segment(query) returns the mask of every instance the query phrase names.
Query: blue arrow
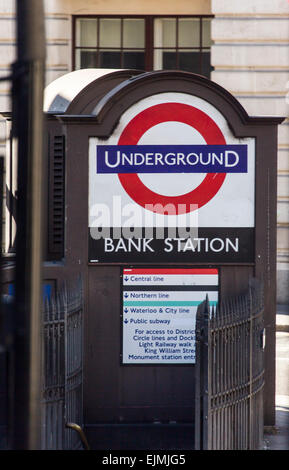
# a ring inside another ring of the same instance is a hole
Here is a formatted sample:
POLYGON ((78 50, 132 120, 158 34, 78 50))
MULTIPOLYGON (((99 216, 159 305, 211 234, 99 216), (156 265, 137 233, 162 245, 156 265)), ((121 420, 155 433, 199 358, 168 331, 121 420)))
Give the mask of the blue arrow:
POLYGON ((123 321, 125 322, 123 323, 126 323, 127 325, 128 321, 127 319, 123 321))
POLYGON ((126 276, 125 281, 128 281, 130 279, 127 277, 126 276))
POLYGON ((124 296, 126 298, 130 295, 127 293, 125 293, 124 296))
POLYGON ((124 310, 125 314, 126 313, 129 311, 126 307, 124 310))

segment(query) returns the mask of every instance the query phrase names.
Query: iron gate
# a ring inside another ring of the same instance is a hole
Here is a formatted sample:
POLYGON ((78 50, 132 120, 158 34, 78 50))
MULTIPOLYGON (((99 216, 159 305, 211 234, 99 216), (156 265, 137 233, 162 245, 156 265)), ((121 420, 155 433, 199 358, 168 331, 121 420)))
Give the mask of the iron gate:
POLYGON ((207 450, 247 450, 258 449, 262 448, 263 428, 264 347, 263 304, 263 292, 262 285, 256 280, 252 280, 247 293, 238 297, 224 301, 215 308, 210 308, 208 296, 198 308, 196 322, 196 384, 195 407, 195 448, 207 450))
POLYGON ((65 285, 53 296, 45 301, 44 314, 44 331, 43 346, 44 366, 42 420, 42 448, 47 450, 52 449, 76 449, 80 447, 81 443, 77 434, 72 430, 65 427, 66 423, 73 422, 82 425, 83 418, 82 405, 82 381, 83 361, 82 357, 83 327, 83 301, 81 280, 78 280, 75 286, 69 288, 65 285))

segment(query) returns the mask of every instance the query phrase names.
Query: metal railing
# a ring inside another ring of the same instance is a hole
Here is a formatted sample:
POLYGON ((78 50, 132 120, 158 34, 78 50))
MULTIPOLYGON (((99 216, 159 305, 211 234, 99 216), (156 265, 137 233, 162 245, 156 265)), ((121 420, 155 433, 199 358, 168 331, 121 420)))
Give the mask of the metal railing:
POLYGON ((83 370, 83 360, 82 356, 83 344, 83 302, 81 281, 79 280, 75 286, 69 289, 65 286, 48 300, 45 301, 44 314, 44 328, 43 347, 44 365, 42 415, 42 448, 47 450, 52 449, 77 449, 82 444, 76 433, 65 424, 72 422, 82 424, 83 418, 82 388, 83 370))
POLYGON ((196 384, 195 407, 195 448, 207 450, 249 450, 262 448, 263 426, 264 351, 263 298, 262 285, 256 280, 252 280, 247 293, 232 299, 225 300, 215 308, 210 307, 208 297, 198 308, 196 322, 196 384))

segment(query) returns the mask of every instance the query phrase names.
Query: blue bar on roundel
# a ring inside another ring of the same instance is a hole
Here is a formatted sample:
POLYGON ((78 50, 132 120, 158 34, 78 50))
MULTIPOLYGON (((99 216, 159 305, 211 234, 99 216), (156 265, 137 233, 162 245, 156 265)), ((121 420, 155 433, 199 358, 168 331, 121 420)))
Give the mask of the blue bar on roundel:
POLYGON ((247 145, 243 144, 234 144, 230 145, 129 145, 125 146, 113 145, 101 145, 97 146, 97 173, 101 174, 118 173, 247 173, 247 145))

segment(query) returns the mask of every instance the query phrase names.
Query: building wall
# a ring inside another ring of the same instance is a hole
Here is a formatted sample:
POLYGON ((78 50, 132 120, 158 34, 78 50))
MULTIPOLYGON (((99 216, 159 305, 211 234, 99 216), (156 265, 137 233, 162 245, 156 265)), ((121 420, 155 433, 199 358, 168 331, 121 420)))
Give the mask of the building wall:
MULTIPOLYGON (((212 48, 212 64, 214 68, 211 78, 231 92, 242 104, 250 115, 269 115, 288 116, 289 100, 288 94, 289 82, 289 3, 284 0, 221 0, 138 0, 74 0, 44 0, 47 51, 46 66, 46 84, 72 70, 72 14, 213 14, 212 33, 214 44, 212 48)), ((278 160, 278 200, 277 211, 278 217, 277 236, 278 240, 277 255, 278 303, 289 303, 289 133, 289 118, 279 127, 278 160)), ((0 0, 0 76, 7 75, 15 56, 15 0, 0 0)), ((6 111, 10 109, 8 82, 0 82, 0 111, 6 111)), ((5 121, 0 119, 0 154, 5 154, 5 121)))
POLYGON ((156 2, 155 0, 108 0, 89 0, 85 1, 77 0, 44 0, 46 11, 56 12, 62 14, 64 13, 68 15, 75 14, 79 15, 86 14, 120 14, 124 15, 129 14, 169 14, 210 14, 211 10, 211 0, 160 0, 156 2))
MULTIPOLYGON (((10 67, 15 58, 15 25, 14 4, 14 0, 0 0, 0 77, 4 77, 10 74, 10 67)), ((9 96, 11 83, 2 81, 4 82, 0 82, 0 108, 1 112, 8 111, 11 109, 9 96)), ((6 128, 4 119, 0 115, 0 155, 5 155, 6 137, 6 128)))
POLYGON ((284 0, 242 0, 212 0, 212 12, 214 16, 212 24, 212 36, 214 44, 212 48, 212 64, 214 68, 211 79, 228 89, 241 103, 250 115, 266 115, 287 116, 286 120, 279 128, 278 157, 277 249, 277 302, 282 303, 289 303, 289 121, 288 117, 289 105, 288 93, 289 83, 289 3, 284 0))

